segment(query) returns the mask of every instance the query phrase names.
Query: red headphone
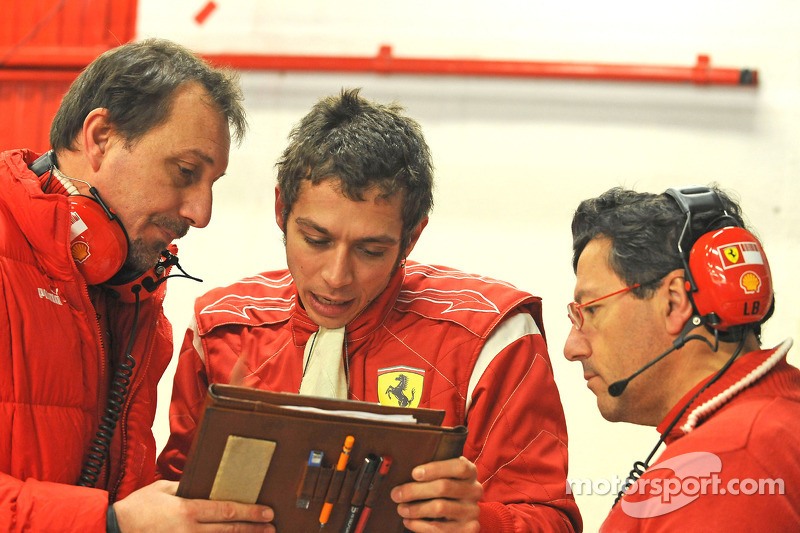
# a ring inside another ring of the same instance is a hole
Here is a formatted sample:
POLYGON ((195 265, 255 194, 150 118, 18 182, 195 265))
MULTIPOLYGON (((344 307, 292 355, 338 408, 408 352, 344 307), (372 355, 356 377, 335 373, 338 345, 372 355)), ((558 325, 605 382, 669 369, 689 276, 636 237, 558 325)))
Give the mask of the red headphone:
POLYGON ((668 189, 665 193, 675 199, 687 218, 677 245, 686 270, 686 287, 696 311, 702 316, 709 316, 708 326, 725 332, 731 327, 760 322, 769 314, 773 303, 773 289, 769 265, 761 244, 753 234, 741 227, 738 221, 726 212, 718 195, 713 189, 701 185, 668 189), (694 242, 690 250, 686 250, 686 244, 692 242, 692 218, 704 213, 717 214, 710 225, 725 227, 706 231, 694 242))
POLYGON ((70 230, 70 248, 77 267, 89 286, 109 281, 121 268, 127 256, 128 246, 127 236, 118 218, 103 203, 96 191, 92 189, 95 198, 78 195, 70 195, 69 202, 71 223, 70 230))
MULTIPOLYGON (((140 293, 139 299, 145 298, 157 287, 151 283, 164 274, 165 269, 161 261, 152 269, 142 272, 129 271, 123 268, 128 252, 129 242, 127 234, 119 218, 106 205, 95 188, 90 186, 91 197, 80 195, 71 185, 62 183, 69 193, 70 227, 70 247, 73 258, 79 271, 88 285, 105 284, 115 291, 123 302, 133 302, 142 285, 149 290, 140 293)), ((29 167, 37 176, 41 176, 46 172, 50 172, 50 179, 58 179, 54 151, 49 151, 34 161, 29 167)))

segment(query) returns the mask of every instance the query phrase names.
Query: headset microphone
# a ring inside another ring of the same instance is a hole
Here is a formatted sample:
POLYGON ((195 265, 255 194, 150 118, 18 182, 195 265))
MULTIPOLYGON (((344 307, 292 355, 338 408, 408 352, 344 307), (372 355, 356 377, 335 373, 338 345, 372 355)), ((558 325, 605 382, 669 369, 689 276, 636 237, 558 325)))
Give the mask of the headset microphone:
POLYGON ((623 393, 630 381, 675 350, 680 349, 688 340, 697 339, 709 342, 704 337, 697 335, 687 336, 691 330, 704 324, 707 320, 703 317, 695 315, 688 320, 683 329, 670 348, 649 362, 626 379, 620 380, 613 383, 608 387, 608 392, 611 397, 618 397, 623 393))

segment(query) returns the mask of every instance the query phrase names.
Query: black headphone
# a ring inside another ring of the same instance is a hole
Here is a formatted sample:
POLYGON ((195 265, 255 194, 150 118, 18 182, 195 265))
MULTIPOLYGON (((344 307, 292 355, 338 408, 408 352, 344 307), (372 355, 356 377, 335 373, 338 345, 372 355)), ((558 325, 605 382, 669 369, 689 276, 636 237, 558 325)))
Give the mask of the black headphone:
POLYGON ((737 219, 727 213, 717 192, 709 187, 695 185, 668 189, 664 192, 676 201, 686 219, 677 244, 685 270, 686 288, 696 312, 701 316, 708 318, 707 324, 714 329, 724 332, 735 327, 764 321, 771 311, 774 297, 770 270, 766 255, 759 240, 750 232, 743 228, 737 219), (691 222, 698 216, 711 219, 703 233, 695 240, 691 222))

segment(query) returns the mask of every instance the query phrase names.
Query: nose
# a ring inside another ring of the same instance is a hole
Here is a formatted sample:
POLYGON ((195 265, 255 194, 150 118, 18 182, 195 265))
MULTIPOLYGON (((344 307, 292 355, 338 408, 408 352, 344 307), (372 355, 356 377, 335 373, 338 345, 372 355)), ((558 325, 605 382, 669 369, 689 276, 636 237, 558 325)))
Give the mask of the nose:
POLYGON ((209 224, 211 216, 213 198, 211 185, 199 184, 195 187, 193 187, 186 191, 186 195, 181 206, 180 214, 191 226, 199 228, 205 227, 209 224))
POLYGON ((353 281, 353 270, 351 265, 349 252, 346 246, 340 246, 332 248, 323 269, 322 277, 326 284, 333 289, 338 288, 345 287, 353 281))
POLYGON ((564 355, 566 359, 573 362, 588 358, 591 354, 591 349, 590 344, 583 333, 575 328, 574 326, 571 326, 564 347, 564 355))

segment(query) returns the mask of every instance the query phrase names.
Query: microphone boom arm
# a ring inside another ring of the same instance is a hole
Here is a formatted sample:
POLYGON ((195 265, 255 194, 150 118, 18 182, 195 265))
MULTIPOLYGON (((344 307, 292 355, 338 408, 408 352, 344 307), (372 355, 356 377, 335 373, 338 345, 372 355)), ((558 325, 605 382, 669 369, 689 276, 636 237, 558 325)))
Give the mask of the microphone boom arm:
POLYGON ((702 340, 708 344, 715 352, 718 346, 718 339, 715 334, 716 346, 712 345, 706 338, 700 335, 687 335, 690 331, 706 323, 707 319, 699 315, 695 314, 686 323, 682 331, 675 340, 670 348, 649 362, 626 379, 620 380, 613 383, 608 387, 608 393, 613 397, 617 397, 621 395, 631 380, 674 351, 684 346, 688 341, 693 339, 702 340))

